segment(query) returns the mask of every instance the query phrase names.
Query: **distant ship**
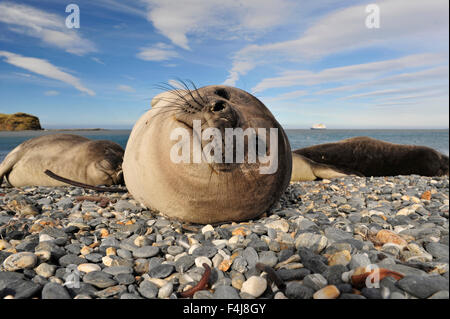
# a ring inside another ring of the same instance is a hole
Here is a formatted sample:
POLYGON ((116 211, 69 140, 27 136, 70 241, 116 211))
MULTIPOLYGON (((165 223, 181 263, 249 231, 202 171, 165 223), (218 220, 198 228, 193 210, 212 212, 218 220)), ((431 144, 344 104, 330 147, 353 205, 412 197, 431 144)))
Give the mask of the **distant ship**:
POLYGON ((326 126, 325 125, 321 123, 322 124, 316 124, 311 127, 311 130, 322 130, 326 129, 326 126))

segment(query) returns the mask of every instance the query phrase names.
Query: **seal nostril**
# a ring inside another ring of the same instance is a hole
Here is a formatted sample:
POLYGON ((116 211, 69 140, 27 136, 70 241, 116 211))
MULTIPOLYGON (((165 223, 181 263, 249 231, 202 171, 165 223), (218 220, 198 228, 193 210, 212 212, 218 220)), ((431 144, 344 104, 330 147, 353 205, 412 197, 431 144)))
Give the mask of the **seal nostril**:
POLYGON ((225 102, 223 101, 216 101, 214 105, 211 110, 214 112, 217 112, 223 110, 225 107, 225 102))
POLYGON ((224 89, 217 89, 215 92, 215 94, 227 100, 229 100, 229 96, 228 92, 224 89))

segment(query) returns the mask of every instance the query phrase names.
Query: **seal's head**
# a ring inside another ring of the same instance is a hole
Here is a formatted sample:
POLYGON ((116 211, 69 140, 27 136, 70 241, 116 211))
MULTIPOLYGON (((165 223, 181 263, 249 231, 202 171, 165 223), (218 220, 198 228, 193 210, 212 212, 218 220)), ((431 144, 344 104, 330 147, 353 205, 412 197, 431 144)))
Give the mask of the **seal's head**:
POLYGON ((136 124, 131 134, 126 148, 123 165, 125 182, 130 193, 143 204, 168 216, 191 222, 204 223, 244 220, 257 216, 269 208, 283 193, 289 182, 292 166, 289 143, 284 131, 267 108, 257 98, 242 90, 226 86, 209 86, 198 89, 173 89, 155 97, 152 102, 152 110, 148 111, 136 124), (173 154, 179 155, 181 149, 186 155, 181 161, 174 161, 173 154), (180 131, 187 132, 188 138, 184 138, 180 131), (262 173, 263 168, 272 167, 262 173), (199 153, 195 152, 197 144, 199 153))
POLYGON ((90 141, 86 146, 87 152, 94 160, 88 164, 87 172, 90 176, 98 181, 102 181, 100 185, 117 185, 124 184, 122 166, 124 150, 117 144, 111 141, 105 140, 98 140, 94 141, 90 141))

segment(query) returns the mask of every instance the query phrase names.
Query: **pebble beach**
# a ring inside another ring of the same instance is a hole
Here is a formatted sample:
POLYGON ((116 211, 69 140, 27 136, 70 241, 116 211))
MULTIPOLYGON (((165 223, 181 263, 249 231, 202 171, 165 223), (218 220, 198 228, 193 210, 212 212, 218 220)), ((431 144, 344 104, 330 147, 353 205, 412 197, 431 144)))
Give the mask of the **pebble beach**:
POLYGON ((187 298, 182 295, 201 281, 207 268, 211 269, 207 284, 188 297, 195 299, 449 299, 449 177, 404 176, 367 178, 353 177, 291 184, 271 210, 254 220, 213 225, 194 225, 168 219, 143 207, 127 193, 101 193, 74 187, 41 187, 7 188, 4 183, 0 188, 0 299, 99 299, 187 298), (367 278, 368 265, 380 269, 380 280, 371 284, 356 278, 367 278))

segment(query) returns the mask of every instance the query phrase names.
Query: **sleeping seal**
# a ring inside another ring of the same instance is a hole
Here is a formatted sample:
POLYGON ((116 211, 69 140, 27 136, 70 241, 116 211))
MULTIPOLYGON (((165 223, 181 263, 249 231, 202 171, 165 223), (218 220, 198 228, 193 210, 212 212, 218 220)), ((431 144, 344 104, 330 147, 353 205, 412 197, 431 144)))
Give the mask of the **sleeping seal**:
POLYGON ((91 185, 108 185, 119 184, 123 182, 123 176, 121 167, 124 151, 121 146, 113 142, 105 140, 91 140, 81 136, 69 134, 53 134, 33 138, 24 142, 11 151, 0 165, 0 184, 4 177, 9 184, 14 187, 31 186, 67 186, 67 184, 49 177, 44 171, 49 170, 60 176, 74 181, 91 185))
POLYGON ((289 183, 292 166, 292 159, 289 142, 284 131, 267 108, 257 98, 242 90, 226 86, 206 86, 195 90, 177 89, 162 93, 152 100, 152 108, 141 117, 133 128, 126 147, 123 164, 124 178, 127 189, 142 204, 169 217, 183 221, 202 224, 246 220, 256 217, 271 207, 280 197, 289 183), (257 129, 270 131, 270 139, 257 135, 258 154, 267 154, 267 162, 260 155, 256 161, 251 161, 251 145, 257 129), (239 157, 238 138, 226 134, 232 130, 236 133, 240 131, 248 133, 244 142, 243 153, 239 157), (186 150, 185 156, 179 156, 180 150, 186 150), (263 172, 269 166, 274 169, 263 172), (187 132, 187 136, 181 133, 187 132))
POLYGON ((449 174, 449 160, 448 156, 442 154, 428 147, 422 146, 395 144, 367 137, 355 137, 332 143, 327 143, 299 149, 293 151, 293 170, 292 181, 311 180, 312 176, 323 178, 341 177, 346 175, 373 176, 385 176, 408 175, 414 174, 425 176, 440 176, 449 174), (314 175, 309 171, 320 171, 316 168, 321 168, 323 173, 314 175), (327 177, 322 176, 325 170, 327 177), (304 162, 302 166, 302 159, 304 162))

